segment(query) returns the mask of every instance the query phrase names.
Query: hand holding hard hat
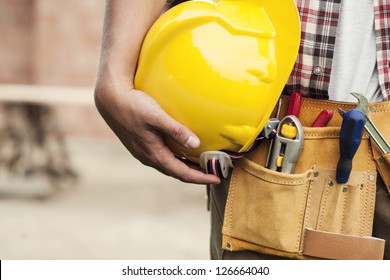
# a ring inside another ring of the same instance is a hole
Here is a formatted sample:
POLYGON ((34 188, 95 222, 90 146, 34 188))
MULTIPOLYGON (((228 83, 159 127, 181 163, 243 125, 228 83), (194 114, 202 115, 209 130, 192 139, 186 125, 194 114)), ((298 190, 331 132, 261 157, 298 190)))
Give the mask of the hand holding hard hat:
POLYGON ((264 0, 222 0, 213 2, 209 1, 191 1, 183 3, 169 10, 158 19, 149 31, 142 46, 134 87, 151 95, 170 116, 190 129, 199 137, 201 144, 198 149, 188 149, 168 140, 168 144, 175 153, 195 162, 199 162, 200 154, 207 151, 227 150, 234 152, 244 152, 249 148, 264 128, 279 98, 296 59, 300 38, 299 16, 293 0, 280 0, 276 1, 264 0))

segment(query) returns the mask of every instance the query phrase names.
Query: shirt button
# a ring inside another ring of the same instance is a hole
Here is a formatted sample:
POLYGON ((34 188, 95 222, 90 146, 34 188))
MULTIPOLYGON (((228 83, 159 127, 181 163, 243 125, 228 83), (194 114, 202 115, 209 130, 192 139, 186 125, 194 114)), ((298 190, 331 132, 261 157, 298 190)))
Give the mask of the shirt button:
POLYGON ((323 72, 323 68, 320 66, 316 66, 315 68, 314 66, 313 73, 316 75, 321 75, 323 72))

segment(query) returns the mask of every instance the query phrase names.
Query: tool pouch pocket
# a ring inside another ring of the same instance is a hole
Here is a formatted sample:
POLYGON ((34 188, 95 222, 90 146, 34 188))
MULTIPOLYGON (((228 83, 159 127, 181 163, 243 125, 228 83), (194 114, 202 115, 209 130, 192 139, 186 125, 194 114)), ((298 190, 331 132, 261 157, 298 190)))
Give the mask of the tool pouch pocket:
POLYGON ((274 253, 278 255, 278 250, 283 256, 283 253, 298 253, 300 249, 303 224, 307 197, 313 176, 313 170, 300 174, 279 174, 275 171, 269 170, 249 160, 244 158, 237 165, 232 176, 225 211, 225 217, 223 229, 223 244, 226 250, 249 250, 267 253, 274 253))
POLYGON ((239 160, 236 164, 231 178, 223 225, 223 250, 248 250, 286 257, 302 259, 313 258, 342 259, 383 259, 384 240, 371 237, 375 202, 375 166, 370 149, 369 139, 364 137, 354 159, 349 182, 345 184, 337 184, 335 177, 339 151, 339 127, 328 127, 326 128, 304 128, 305 137, 303 150, 295 168, 295 174, 289 174, 273 171, 264 167, 268 148, 265 144, 249 156, 239 160))
MULTIPOLYGON (((369 115, 371 119, 382 135, 387 142, 390 142, 390 127, 388 121, 390 118, 390 100, 385 102, 375 103, 370 103, 369 106, 370 111, 369 115)), ((388 190, 390 195, 390 153, 384 154, 380 150, 375 143, 374 139, 370 139, 372 146, 372 151, 374 159, 377 165, 377 168, 388 190)))

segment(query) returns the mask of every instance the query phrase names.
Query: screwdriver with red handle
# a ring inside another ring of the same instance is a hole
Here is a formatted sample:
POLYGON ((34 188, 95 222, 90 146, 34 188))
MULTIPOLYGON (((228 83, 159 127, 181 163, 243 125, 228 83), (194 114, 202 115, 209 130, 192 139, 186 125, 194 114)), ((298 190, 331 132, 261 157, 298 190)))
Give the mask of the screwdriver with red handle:
POLYGON ((320 112, 320 113, 317 117, 313 122, 311 126, 312 127, 325 127, 329 122, 332 118, 333 116, 333 112, 330 110, 324 110, 320 112))
MULTIPOLYGON (((290 99, 288 107, 286 114, 286 116, 294 116, 298 118, 301 108, 302 104, 302 96, 301 94, 297 92, 293 92, 290 97, 290 99)), ((293 124, 293 123, 292 119, 289 119, 290 122, 282 124, 281 130, 281 134, 285 137, 292 139, 295 138, 297 132, 297 128, 293 124)))
POLYGON ((302 96, 301 94, 297 92, 293 92, 290 97, 290 99, 286 115, 292 115, 298 118, 301 109, 302 101, 302 96))
POLYGON ((343 117, 340 133, 339 143, 340 153, 340 157, 337 166, 336 175, 336 179, 338 183, 347 183, 352 169, 352 161, 355 154, 361 142, 362 137, 365 123, 365 117, 364 113, 360 110, 356 109, 352 109, 344 113, 343 111, 339 110, 340 113, 343 117))

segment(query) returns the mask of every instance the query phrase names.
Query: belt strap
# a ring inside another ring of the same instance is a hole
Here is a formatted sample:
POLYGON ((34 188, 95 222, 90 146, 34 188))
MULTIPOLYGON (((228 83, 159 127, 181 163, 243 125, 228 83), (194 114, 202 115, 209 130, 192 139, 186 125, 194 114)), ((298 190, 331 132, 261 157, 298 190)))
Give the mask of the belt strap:
POLYGON ((305 229, 304 244, 303 254, 309 256, 328 259, 351 260, 383 260, 385 244, 385 240, 373 237, 361 237, 325 232, 309 229, 305 229))

